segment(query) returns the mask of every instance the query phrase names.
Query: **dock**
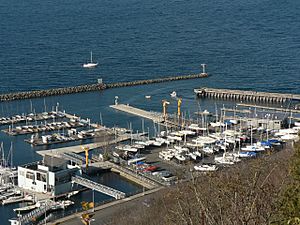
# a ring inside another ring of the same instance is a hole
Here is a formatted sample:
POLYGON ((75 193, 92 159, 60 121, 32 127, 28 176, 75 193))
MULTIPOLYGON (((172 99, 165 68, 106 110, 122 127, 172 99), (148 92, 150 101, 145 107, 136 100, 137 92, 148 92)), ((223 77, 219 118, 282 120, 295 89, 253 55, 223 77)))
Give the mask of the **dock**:
POLYGON ((116 110, 118 110, 126 113, 135 115, 141 117, 151 120, 152 120, 155 122, 160 123, 164 121, 164 119, 162 115, 158 113, 152 112, 147 111, 133 107, 129 105, 121 104, 117 104, 115 105, 111 105, 110 107, 116 110))
POLYGON ((22 123, 32 122, 39 121, 44 121, 56 119, 60 118, 64 118, 66 115, 70 115, 64 112, 58 111, 50 111, 52 112, 35 113, 37 114, 31 113, 30 113, 26 115, 25 114, 19 115, 13 115, 9 117, 4 117, 0 118, 0 125, 12 125, 22 123))
POLYGON ((126 197, 126 195, 125 193, 115 189, 102 184, 100 184, 86 178, 79 176, 75 176, 73 177, 72 178, 72 182, 76 183, 80 185, 88 188, 99 192, 110 196, 115 198, 116 199, 122 199, 126 197))
POLYGON ((84 148, 89 148, 90 150, 103 147, 108 145, 115 144, 120 142, 125 141, 130 139, 130 135, 124 135, 119 137, 118 137, 115 139, 109 141, 97 142, 88 144, 72 146, 59 148, 49 150, 37 151, 37 153, 43 156, 45 155, 49 155, 58 156, 62 154, 67 152, 80 153, 84 152, 84 148))
POLYGON ((204 88, 194 89, 195 94, 199 97, 207 97, 221 99, 229 100, 246 101, 262 102, 277 103, 284 103, 288 101, 300 101, 300 95, 296 94, 270 93, 272 92, 262 92, 250 91, 238 90, 222 89, 208 88, 204 88))
POLYGON ((296 113, 300 113, 300 110, 298 109, 292 109, 286 108, 282 107, 284 108, 275 107, 265 106, 250 104, 239 103, 236 105, 243 107, 247 107, 258 108, 267 110, 278 111, 283 112, 296 113))

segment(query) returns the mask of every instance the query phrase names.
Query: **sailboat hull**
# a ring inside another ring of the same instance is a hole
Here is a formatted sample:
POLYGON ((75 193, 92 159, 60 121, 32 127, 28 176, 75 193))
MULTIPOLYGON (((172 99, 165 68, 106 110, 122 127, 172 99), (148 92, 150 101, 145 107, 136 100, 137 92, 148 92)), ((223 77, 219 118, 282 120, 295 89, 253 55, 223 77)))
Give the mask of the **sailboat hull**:
POLYGON ((99 65, 97 64, 99 63, 86 63, 88 64, 83 64, 83 67, 86 68, 93 68, 99 65))

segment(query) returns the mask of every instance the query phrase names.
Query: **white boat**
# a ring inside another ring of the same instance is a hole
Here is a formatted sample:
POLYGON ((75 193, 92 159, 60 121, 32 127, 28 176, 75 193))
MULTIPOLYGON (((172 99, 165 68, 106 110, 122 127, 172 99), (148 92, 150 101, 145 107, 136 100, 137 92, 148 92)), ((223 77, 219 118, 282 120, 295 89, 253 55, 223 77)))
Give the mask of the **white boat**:
POLYGON ((121 150, 131 152, 136 152, 139 150, 136 148, 132 147, 129 145, 118 145, 120 146, 116 146, 115 148, 121 150))
POLYGON ((214 158, 215 162, 219 164, 232 165, 235 163, 230 159, 226 157, 222 156, 223 157, 216 157, 214 158))
POLYGON ((150 95, 146 95, 145 98, 147 99, 151 99, 151 96, 150 95))
POLYGON ((180 161, 184 161, 187 159, 183 156, 178 154, 175 154, 175 158, 180 161))
POLYGON ((169 95, 173 98, 175 98, 177 95, 178 94, 174 91, 169 95))
POLYGON ((54 204, 51 209, 53 210, 64 209, 68 207, 69 206, 74 204, 74 202, 69 200, 62 200, 64 201, 59 201, 54 204))
POLYGON ((249 158, 257 156, 256 155, 256 153, 254 152, 245 152, 247 151, 243 152, 234 153, 236 157, 243 158, 249 158))
POLYGON ((7 198, 9 199, 2 200, 2 205, 10 204, 15 203, 27 201, 33 201, 33 196, 29 195, 24 196, 20 195, 22 196, 14 196, 7 198))
POLYGON ((75 195, 79 193, 79 191, 71 191, 73 192, 69 192, 67 195, 67 198, 71 198, 70 197, 75 195))
POLYGON ((159 158, 164 159, 162 160, 170 161, 174 156, 175 155, 171 152, 167 151, 161 151, 163 152, 159 152, 159 158))
POLYGON ((20 213, 23 213, 33 210, 38 207, 37 204, 32 204, 34 205, 30 205, 23 207, 13 209, 13 211, 20 213))
POLYGON ((298 141, 299 140, 299 136, 295 134, 288 134, 281 136, 281 140, 286 141, 298 141))
POLYGON ((195 170, 200 171, 208 172, 211 171, 215 171, 219 168, 215 165, 201 164, 203 165, 195 165, 194 168, 195 170))
POLYGON ((92 59, 92 50, 91 52, 91 56, 90 60, 92 60, 88 63, 83 64, 83 67, 86 68, 93 68, 97 66, 98 64, 99 63, 94 63, 92 59))
POLYGON ((198 155, 195 154, 191 152, 185 155, 191 158, 189 159, 197 160, 198 155))
POLYGON ((249 145, 245 147, 242 147, 241 150, 243 151, 254 152, 258 152, 265 151, 265 148, 262 146, 257 145, 253 144, 255 145, 249 145))
POLYGON ((214 152, 213 148, 208 146, 204 147, 203 147, 202 151, 205 153, 209 154, 213 154, 214 152))
POLYGON ((188 148, 180 146, 175 145, 174 147, 177 151, 182 152, 187 152, 190 150, 188 148))
POLYGON ((149 146, 149 143, 144 141, 136 141, 135 144, 146 146, 149 146))

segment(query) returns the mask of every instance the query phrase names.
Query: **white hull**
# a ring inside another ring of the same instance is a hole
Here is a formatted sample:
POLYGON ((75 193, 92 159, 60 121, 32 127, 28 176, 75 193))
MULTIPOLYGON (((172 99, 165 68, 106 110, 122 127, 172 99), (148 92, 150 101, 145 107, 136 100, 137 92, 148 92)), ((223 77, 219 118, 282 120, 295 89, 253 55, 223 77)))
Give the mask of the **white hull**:
POLYGON ((88 64, 83 64, 83 67, 86 68, 93 68, 98 66, 98 63, 86 63, 88 64))
POLYGON ((208 172, 213 171, 215 171, 219 168, 214 165, 200 165, 198 166, 194 166, 194 169, 198 171, 208 172))

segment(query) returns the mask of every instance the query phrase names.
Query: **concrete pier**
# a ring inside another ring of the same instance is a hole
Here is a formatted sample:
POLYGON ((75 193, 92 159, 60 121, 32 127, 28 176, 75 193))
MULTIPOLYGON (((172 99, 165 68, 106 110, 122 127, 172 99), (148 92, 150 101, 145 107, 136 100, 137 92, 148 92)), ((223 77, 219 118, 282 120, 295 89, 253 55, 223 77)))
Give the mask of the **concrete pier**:
POLYGON ((271 93, 267 92, 246 91, 240 90, 220 89, 210 88, 201 88, 197 89, 194 89, 194 91, 197 95, 199 97, 206 97, 222 99, 228 100, 245 101, 263 102, 274 103, 284 103, 288 101, 300 101, 300 95, 294 94, 271 93))
POLYGON ((119 104, 115 105, 111 105, 110 107, 117 110, 131 114, 142 117, 148 119, 152 120, 159 123, 163 122, 164 120, 162 116, 162 115, 152 112, 147 111, 133 107, 128 105, 122 104, 119 104))

